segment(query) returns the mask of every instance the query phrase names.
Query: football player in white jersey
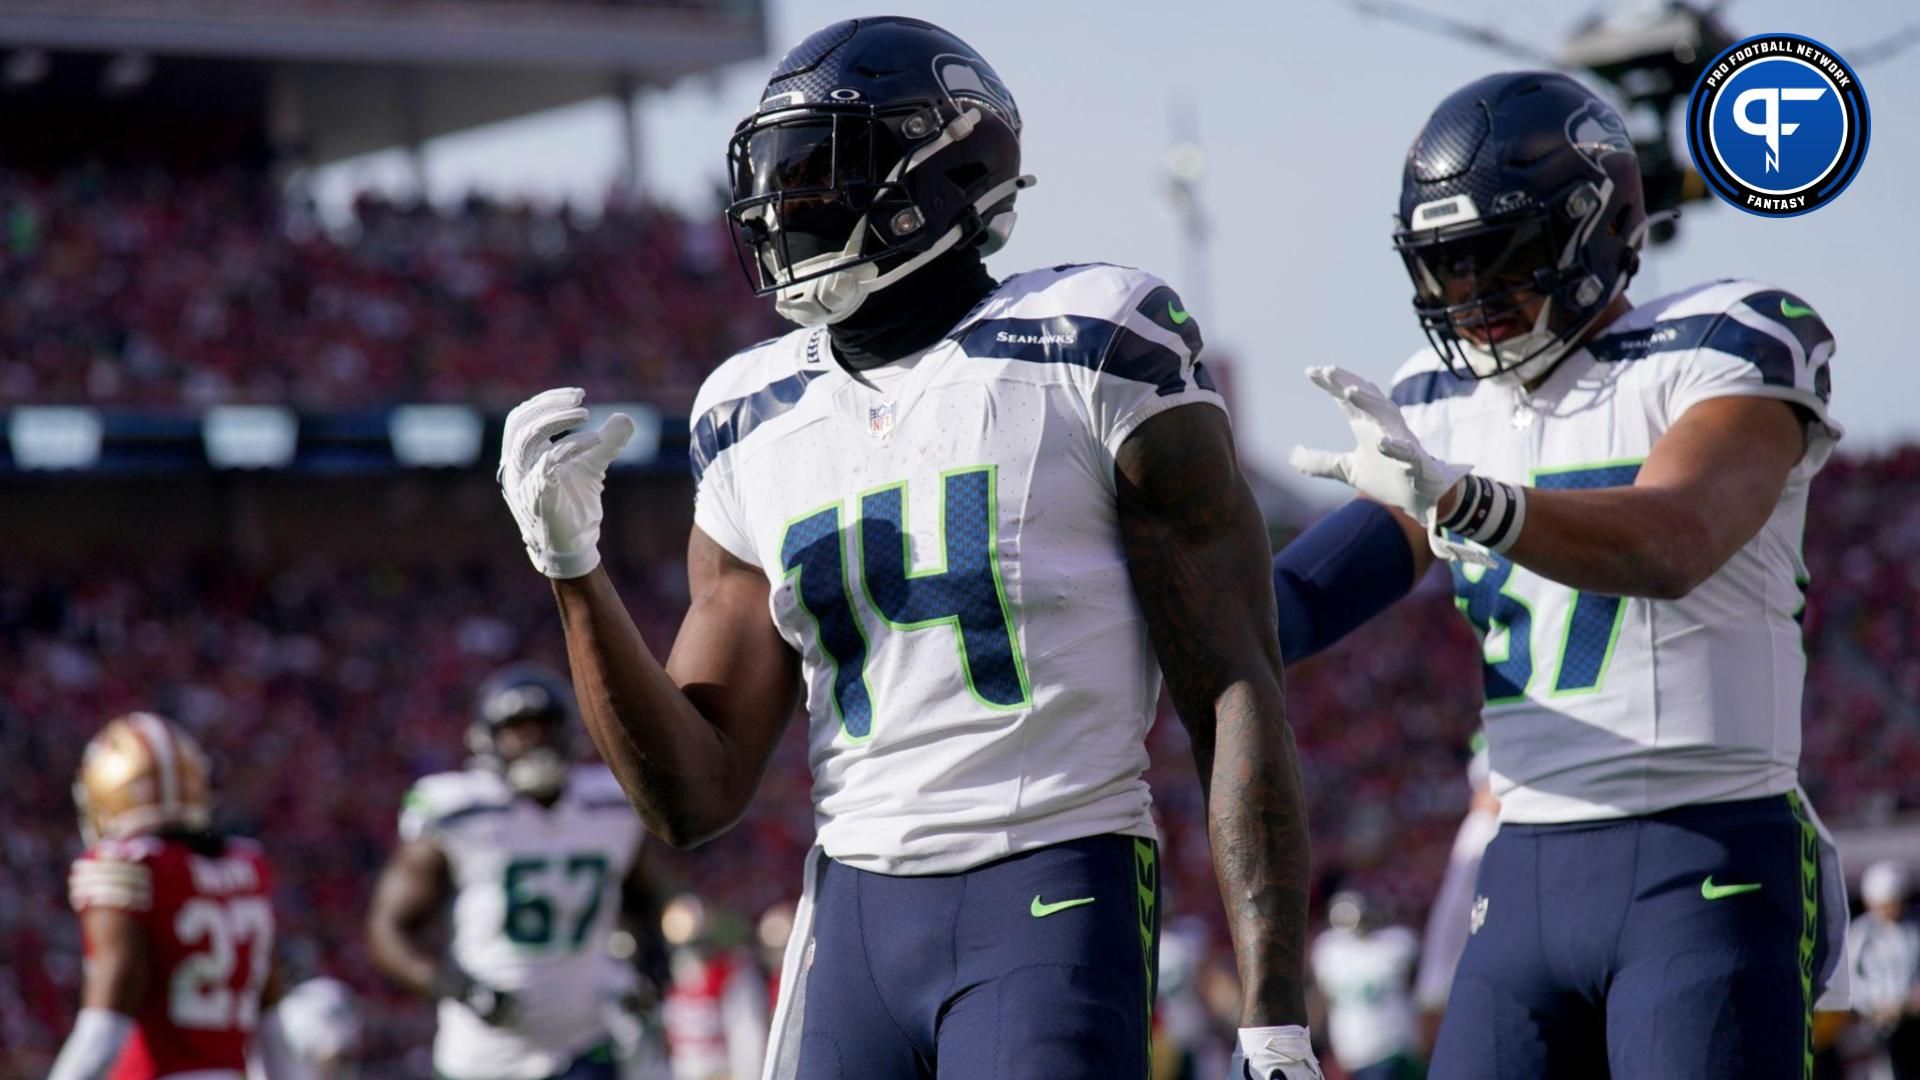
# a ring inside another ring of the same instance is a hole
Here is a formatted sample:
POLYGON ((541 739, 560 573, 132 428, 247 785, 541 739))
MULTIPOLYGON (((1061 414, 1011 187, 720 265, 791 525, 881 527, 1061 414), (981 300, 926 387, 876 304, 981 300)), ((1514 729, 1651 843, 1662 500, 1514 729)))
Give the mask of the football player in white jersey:
POLYGON ((1343 408, 1359 444, 1349 452, 1295 451, 1301 470, 1346 481, 1364 496, 1301 537, 1275 560, 1283 651, 1307 654, 1407 590, 1437 557, 1450 562, 1459 607, 1483 637, 1484 723, 1502 822, 1484 857, 1471 925, 1432 1063, 1434 1077, 1800 1077, 1810 1070, 1811 1015, 1837 964, 1845 894, 1797 779, 1804 658, 1798 623, 1807 577, 1800 551, 1809 484, 1841 433, 1827 413, 1832 334, 1800 296, 1751 281, 1715 281, 1634 306, 1624 296, 1647 224, 1636 155, 1615 110, 1565 75, 1524 71, 1480 79, 1442 101, 1408 152, 1395 241, 1415 282, 1415 308, 1432 344, 1400 369, 1389 392, 1338 368, 1308 373, 1343 408))
POLYGON ((615 991, 607 972, 607 941, 623 916, 644 939, 657 932, 657 911, 638 859, 643 832, 618 785, 604 767, 573 765, 569 751, 575 711, 565 678, 534 664, 515 664, 492 675, 481 688, 467 740, 476 762, 468 770, 424 776, 407 794, 400 821, 401 843, 381 875, 368 920, 368 942, 375 964, 394 981, 436 1001, 438 1026, 433 1053, 435 1075, 453 1080, 614 1080, 618 1073, 606 1021, 608 996, 615 991), (430 927, 450 908, 452 933, 445 957, 428 945, 430 927))
POLYGON ((918 19, 872 17, 829 25, 788 52, 730 146, 734 222, 750 274, 799 329, 727 359, 698 393, 691 432, 697 506, 688 555, 693 603, 664 667, 649 654, 596 555, 605 468, 632 430, 625 417, 557 439, 587 419, 579 390, 549 390, 508 418, 499 478, 535 566, 553 580, 587 726, 651 831, 683 846, 725 831, 744 811, 804 686, 818 840, 781 981, 768 1077, 1101 1078, 1145 1073, 1159 904, 1144 742, 1164 673, 1208 788, 1210 835, 1244 986, 1239 1077, 1317 1077, 1305 1029, 1303 974, 1308 854, 1295 755, 1285 718, 1265 538, 1193 320, 1176 293, 1152 274, 1108 265, 1058 266, 994 281, 982 262, 1008 238, 1020 173, 1020 114, 999 75, 963 40, 918 19))
POLYGON ((1420 946, 1417 937, 1406 926, 1380 925, 1379 914, 1364 894, 1344 889, 1332 896, 1327 904, 1329 929, 1314 940, 1311 953, 1314 981, 1326 1003, 1328 1040, 1334 1057, 1352 1080, 1404 1080, 1421 1075, 1415 1009, 1411 990, 1420 946))

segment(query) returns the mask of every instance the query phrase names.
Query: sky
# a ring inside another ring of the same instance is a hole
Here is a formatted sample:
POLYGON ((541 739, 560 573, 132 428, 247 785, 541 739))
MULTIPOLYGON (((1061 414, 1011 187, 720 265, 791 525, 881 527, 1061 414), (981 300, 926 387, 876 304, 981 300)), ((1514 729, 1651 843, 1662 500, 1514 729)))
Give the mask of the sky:
MULTIPOLYGON (((1410 285, 1389 241, 1404 151, 1435 104, 1459 85, 1517 63, 1474 46, 1361 15, 1335 0, 1024 0, 915 0, 895 9, 942 24, 981 51, 1014 92, 1024 117, 1023 162, 1040 184, 1020 195, 1017 233, 989 266, 1001 274, 1064 262, 1104 261, 1147 268, 1171 280, 1206 330, 1210 353, 1234 357, 1235 423, 1245 454, 1277 476, 1295 443, 1344 449, 1352 442, 1336 407, 1304 379, 1306 366, 1338 363, 1382 383, 1424 342, 1410 310, 1410 285), (1197 266, 1167 197, 1169 147, 1195 141, 1206 155, 1199 196, 1212 229, 1209 255, 1197 266)), ((1842 446, 1865 454, 1920 437, 1920 362, 1906 305, 1919 303, 1920 216, 1914 198, 1920 176, 1920 48, 1860 71, 1874 122, 1862 173, 1837 201, 1797 219, 1760 219, 1713 200, 1687 206, 1678 242, 1653 251, 1628 296, 1646 299, 1716 277, 1749 276, 1793 291, 1818 308, 1837 336, 1832 413, 1850 432, 1842 446)), ((756 102, 774 58, 821 25, 870 11, 842 0, 769 0, 769 56, 649 93, 639 109, 644 187, 652 197, 702 213, 712 212, 731 128, 756 102)), ((429 193, 447 199, 471 190, 593 204, 619 173, 621 109, 605 99, 442 139, 427 148, 429 193)), ((1736 36, 1783 31, 1808 34, 1847 56, 1920 17, 1910 0, 1811 5, 1801 0, 1734 0, 1723 16, 1736 36)), ((1516 0, 1428 0, 1429 4, 1549 50, 1592 4, 1516 0)), ((355 186, 400 184, 406 172, 392 154, 334 165, 319 177, 318 195, 337 200, 355 186)), ((1308 491, 1332 499, 1331 481, 1311 481, 1308 491)))

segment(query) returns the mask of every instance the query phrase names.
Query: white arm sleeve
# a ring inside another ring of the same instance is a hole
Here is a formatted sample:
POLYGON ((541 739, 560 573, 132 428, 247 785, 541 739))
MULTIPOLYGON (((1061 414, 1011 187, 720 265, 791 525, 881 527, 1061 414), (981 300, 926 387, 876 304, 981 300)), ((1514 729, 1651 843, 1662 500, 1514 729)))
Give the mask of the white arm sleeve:
POLYGON ((761 1074, 766 1047, 769 1021, 764 990, 765 983, 757 968, 747 963, 737 970, 723 991, 720 1004, 731 1074, 736 1077, 753 1077, 761 1074))
POLYGON ((79 1013, 74 1026, 49 1074, 49 1080, 102 1080, 113 1067, 134 1027, 133 1019, 125 1014, 98 1008, 84 1008, 79 1013))
POLYGON ((1424 1011, 1437 1011, 1445 1007, 1457 964, 1470 934, 1470 916, 1482 854, 1497 828, 1497 816, 1475 811, 1464 819, 1456 838, 1450 861, 1425 927, 1414 991, 1416 1005, 1424 1011))

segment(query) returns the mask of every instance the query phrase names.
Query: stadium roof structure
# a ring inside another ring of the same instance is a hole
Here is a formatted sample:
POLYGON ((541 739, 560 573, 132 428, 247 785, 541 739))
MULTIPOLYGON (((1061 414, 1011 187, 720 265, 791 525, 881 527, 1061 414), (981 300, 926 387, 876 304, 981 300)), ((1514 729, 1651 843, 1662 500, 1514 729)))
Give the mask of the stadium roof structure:
POLYGON ((609 93, 629 95, 637 88, 661 85, 765 52, 763 0, 5 0, 0 5, 0 39, 8 49, 236 60, 271 68, 273 126, 315 164, 395 145, 411 143, 609 93))

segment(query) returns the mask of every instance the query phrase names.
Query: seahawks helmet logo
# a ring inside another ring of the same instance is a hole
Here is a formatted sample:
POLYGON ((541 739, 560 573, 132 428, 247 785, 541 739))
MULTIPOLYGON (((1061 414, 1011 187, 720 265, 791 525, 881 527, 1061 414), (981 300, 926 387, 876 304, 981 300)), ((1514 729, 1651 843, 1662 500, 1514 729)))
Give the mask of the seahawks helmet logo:
POLYGON ((1569 142, 1598 169, 1604 157, 1616 153, 1634 153, 1633 147, 1622 120, 1612 109, 1598 102, 1591 102, 1575 110, 1568 118, 1566 132, 1569 142))
POLYGON ((935 57, 932 66, 936 79, 956 105, 964 102, 976 104, 997 114, 1017 135, 1022 127, 1019 114, 1010 92, 994 71, 978 58, 949 53, 935 57))

